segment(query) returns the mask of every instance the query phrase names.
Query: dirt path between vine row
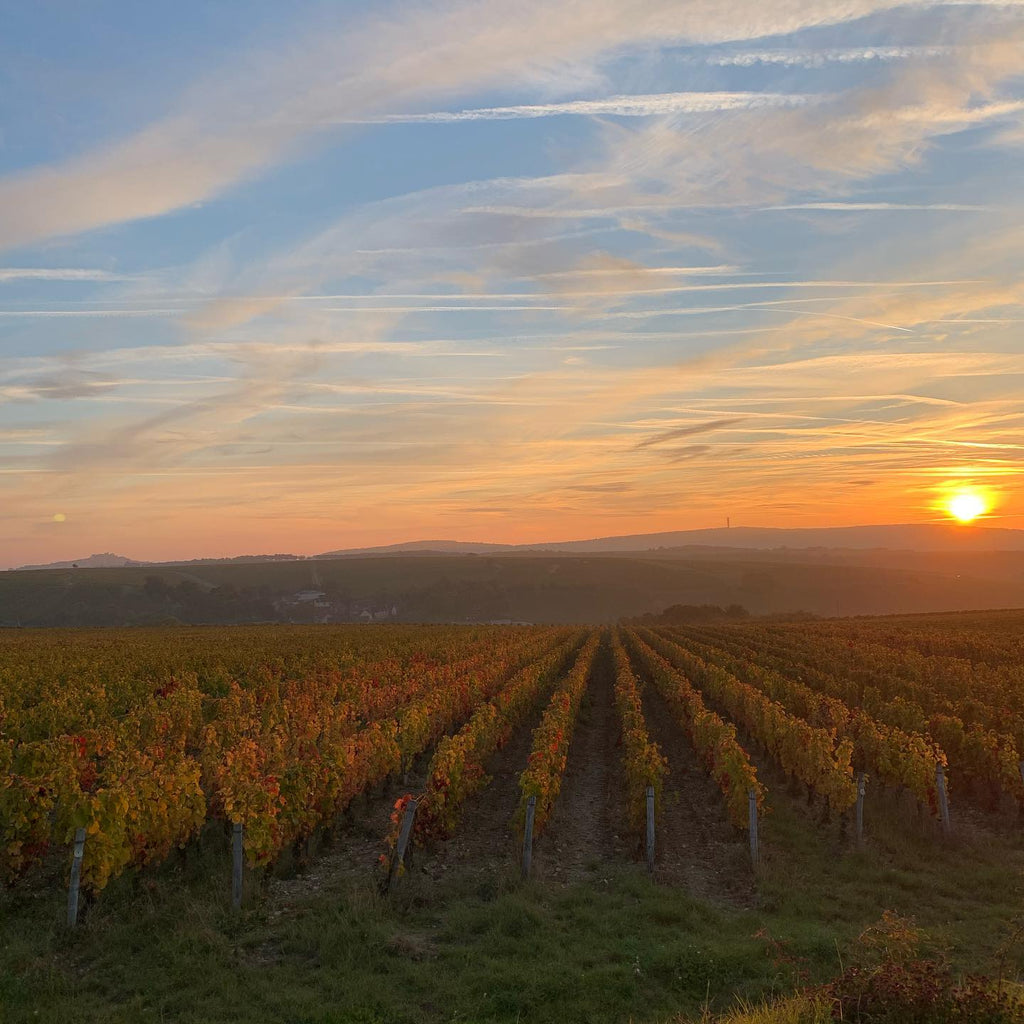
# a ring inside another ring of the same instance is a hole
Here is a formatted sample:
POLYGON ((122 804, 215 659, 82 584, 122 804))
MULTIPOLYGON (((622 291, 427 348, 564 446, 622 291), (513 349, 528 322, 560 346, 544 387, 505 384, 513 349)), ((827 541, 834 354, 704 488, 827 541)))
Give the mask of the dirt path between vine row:
MULTIPOLYGON (((417 879, 438 879, 464 877, 497 882, 517 877, 521 848, 511 825, 520 797, 519 778, 527 763, 533 736, 555 684, 550 685, 534 710, 509 740, 484 766, 492 782, 468 799, 454 835, 446 841, 433 842, 426 847, 413 847, 408 869, 417 879)), ((406 794, 419 795, 426 789, 426 773, 435 748, 420 756, 406 778, 390 779, 375 793, 357 798, 332 835, 319 844, 300 872, 291 877, 276 878, 269 884, 273 902, 283 906, 296 899, 354 885, 371 890, 384 876, 378 860, 386 848, 385 840, 391 828, 390 819, 395 802, 406 794)))
POLYGON ((599 879, 610 864, 625 864, 631 861, 631 845, 626 836, 624 773, 622 768, 619 726, 614 702, 612 662, 608 645, 602 644, 595 659, 569 750, 566 770, 559 795, 548 826, 536 842, 533 861, 535 877, 541 880, 568 883, 586 879, 599 879))
POLYGON ((484 766, 492 782, 468 799, 454 834, 447 840, 435 843, 425 850, 416 852, 415 866, 431 877, 440 878, 456 874, 498 880, 517 877, 522 848, 512 823, 520 801, 520 776, 527 766, 534 733, 554 688, 550 686, 526 721, 513 734, 505 745, 484 766))
POLYGON ((356 798, 333 830, 316 839, 300 862, 284 857, 277 870, 277 876, 268 879, 267 892, 270 919, 288 915, 296 902, 327 893, 336 893, 354 886, 370 891, 378 884, 383 874, 378 861, 386 846, 386 837, 391 827, 390 818, 395 802, 404 795, 421 793, 425 787, 429 753, 419 757, 408 775, 391 778, 369 793, 356 798))
POLYGON ((649 733, 670 763, 663 791, 663 808, 656 839, 655 879, 683 887, 694 896, 712 902, 741 906, 750 905, 754 900, 754 878, 750 868, 748 838, 729 822, 723 797, 717 785, 708 775, 682 729, 674 720, 667 704, 651 682, 643 685, 643 710, 649 733))

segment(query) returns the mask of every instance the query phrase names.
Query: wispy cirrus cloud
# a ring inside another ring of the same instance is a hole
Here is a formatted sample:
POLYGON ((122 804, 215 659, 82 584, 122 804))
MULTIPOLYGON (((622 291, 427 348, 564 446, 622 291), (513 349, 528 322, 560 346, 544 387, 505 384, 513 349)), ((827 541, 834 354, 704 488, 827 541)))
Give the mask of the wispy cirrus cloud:
POLYGON ((994 212, 999 208, 987 205, 956 203, 911 203, 852 201, 833 201, 831 202, 815 202, 780 204, 762 207, 763 211, 791 211, 862 212, 935 211, 944 212, 994 212))
POLYGON ((702 113, 800 106, 815 101, 816 97, 810 95, 755 92, 676 92, 644 95, 621 95, 598 99, 580 99, 557 103, 534 104, 446 111, 388 114, 375 119, 341 123, 457 123, 465 121, 531 119, 558 116, 591 116, 650 117, 671 114, 702 113))
POLYGON ((19 267, 0 267, 0 282, 21 281, 71 281, 94 282, 123 281, 131 279, 131 275, 123 275, 100 269, 90 268, 41 268, 19 267))
POLYGON ((182 310, 178 308, 110 308, 104 309, 76 308, 74 309, 40 309, 0 310, 0 317, 7 319, 55 319, 78 318, 168 318, 181 316, 182 310))
POLYGON ((63 400, 94 396, 115 389, 118 383, 116 379, 106 374, 70 367, 62 367, 39 375, 23 377, 14 384, 0 384, 0 400, 19 400, 24 401, 34 399, 63 400))
POLYGON ((678 427, 656 434, 637 443, 634 448, 643 449, 679 440, 700 434, 708 433, 726 429, 743 422, 743 417, 730 417, 678 427))
MULTIPOLYGON (((781 205, 795 193, 844 191, 853 183, 917 163, 938 138, 993 119, 1005 119, 1023 103, 999 98, 1001 84, 1024 71, 1024 27, 1014 24, 963 42, 946 61, 896 68, 881 85, 873 81, 811 106, 697 115, 697 124, 681 123, 679 114, 655 118, 638 129, 608 125, 602 154, 574 171, 537 178, 504 178, 440 187, 365 206, 292 251, 278 273, 296 280, 296 293, 333 273, 353 273, 360 267, 359 253, 374 249, 415 249, 426 239, 454 246, 543 240, 551 222, 571 223, 589 218, 644 228, 680 208, 781 205)), ((555 262, 540 263, 499 246, 485 265, 474 259, 474 274, 520 273, 514 262, 531 263, 534 274, 571 270, 565 252, 553 251, 555 262)), ((264 284, 256 293, 281 289, 264 284)))
MULTIPOLYGON (((199 202, 302 151, 324 121, 381 115, 418 99, 455 95, 470 88, 515 81, 524 85, 557 78, 559 68, 590 65, 607 54, 641 46, 747 40, 849 21, 898 6, 893 0, 830 0, 811 5, 791 0, 770 5, 730 2, 682 7, 667 0, 646 0, 625 6, 612 0, 530 0, 517 6, 514 18, 495 0, 471 0, 439 11, 431 6, 407 8, 397 15, 372 16, 362 24, 331 28, 321 25, 192 85, 171 113, 133 135, 60 163, 33 168, 0 179, 0 248, 10 248, 41 239, 164 214, 199 202)), ((909 6, 935 7, 920 0, 909 6)))
POLYGON ((786 49, 767 49, 708 54, 699 59, 709 64, 726 67, 750 67, 761 65, 808 68, 819 68, 831 64, 854 64, 899 61, 943 57, 950 54, 952 47, 946 46, 872 46, 808 50, 786 49))
POLYGON ((421 535, 454 523, 463 536, 495 529, 501 539, 602 534, 610 517, 637 531, 735 515, 846 521, 864 515, 919 516, 934 482, 958 466, 1001 475, 1024 470, 1021 360, 1015 328, 1024 313, 1018 191, 1011 173, 983 165, 1020 119, 1024 43, 1011 8, 918 5, 927 17, 884 16, 890 6, 872 2, 703 5, 530 2, 513 13, 492 3, 399 8, 268 51, 206 76, 144 130, 83 155, 0 179, 0 241, 32 240, 192 207, 330 139, 331 124, 393 121, 396 125, 234 194, 223 207, 134 232, 106 232, 16 257, 18 262, 130 267, 139 275, 115 290, 112 277, 23 278, 33 298, 3 303, 0 396, 9 425, 0 482, 0 520, 48 519, 58 499, 73 523, 93 515, 93 537, 112 529, 140 557, 179 542, 181 554, 258 549, 284 525, 308 550, 421 535), (840 33, 807 33, 782 56, 773 39, 724 59, 718 45, 811 26, 848 23, 849 48, 813 51, 806 43, 840 33), (855 46, 851 40, 913 34, 922 46, 855 46), (965 216, 883 216, 917 209, 965 216), (443 131, 403 124, 412 119, 452 125, 443 131))

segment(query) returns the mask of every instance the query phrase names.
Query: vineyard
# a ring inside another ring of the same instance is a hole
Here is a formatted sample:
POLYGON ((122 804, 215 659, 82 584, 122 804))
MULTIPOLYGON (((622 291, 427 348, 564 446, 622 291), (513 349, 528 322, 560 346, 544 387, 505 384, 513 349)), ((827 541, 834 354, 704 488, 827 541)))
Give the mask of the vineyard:
MULTIPOLYGON (((1016 827, 1024 806, 1024 614, 996 613, 979 616, 610 628, 469 626, 261 627, 111 631, 7 631, 0 638, 0 870, 10 910, 25 915, 40 897, 61 908, 57 944, 133 906, 140 891, 160 891, 168 878, 208 876, 201 884, 229 928, 323 893, 373 892, 398 914, 409 899, 428 901, 458 879, 490 880, 512 901, 541 887, 610 886, 609 875, 718 910, 736 921, 768 913, 797 844, 826 871, 839 860, 882 874, 906 854, 943 864, 994 841, 1007 869, 1022 862, 1016 827)), ((1009 929, 1014 917, 1003 882, 991 913, 1009 929)))

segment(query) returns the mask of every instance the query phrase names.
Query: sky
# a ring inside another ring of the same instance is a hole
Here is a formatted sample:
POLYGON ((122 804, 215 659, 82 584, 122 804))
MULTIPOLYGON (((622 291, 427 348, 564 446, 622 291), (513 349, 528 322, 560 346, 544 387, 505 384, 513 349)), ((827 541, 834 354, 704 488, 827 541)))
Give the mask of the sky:
POLYGON ((0 41, 0 567, 82 556, 100 550, 153 560, 322 550, 423 539, 531 542, 726 525, 816 526, 935 521, 952 491, 975 486, 987 496, 990 525, 1024 527, 1024 4, 859 0, 485 0, 422 3, 40 0, 5 6, 0 41))

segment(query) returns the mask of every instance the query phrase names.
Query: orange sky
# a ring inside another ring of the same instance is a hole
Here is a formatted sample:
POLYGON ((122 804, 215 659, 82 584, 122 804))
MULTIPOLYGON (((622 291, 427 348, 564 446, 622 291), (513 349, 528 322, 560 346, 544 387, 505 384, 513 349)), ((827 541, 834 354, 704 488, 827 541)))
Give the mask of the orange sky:
POLYGON ((248 11, 184 3, 210 22, 204 44, 178 35, 159 6, 125 22, 133 45, 77 47, 85 10, 51 26, 44 8, 24 7, 10 43, 26 55, 0 94, 0 393, 0 567, 112 552, 146 560, 325 550, 425 539, 531 542, 733 525, 822 526, 934 521, 957 486, 987 489, 990 525, 1024 527, 1019 481, 1024 447, 1024 8, 994 3, 965 5, 877 0, 781 6, 735 0, 716 5, 592 0, 583 19, 574 0, 399 6, 386 17, 313 3, 248 11))

